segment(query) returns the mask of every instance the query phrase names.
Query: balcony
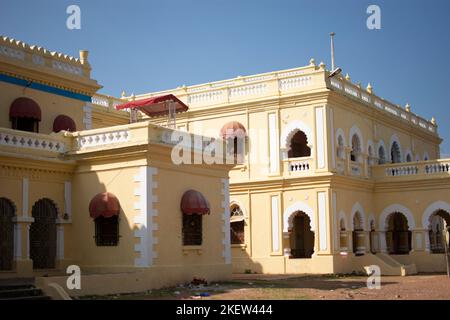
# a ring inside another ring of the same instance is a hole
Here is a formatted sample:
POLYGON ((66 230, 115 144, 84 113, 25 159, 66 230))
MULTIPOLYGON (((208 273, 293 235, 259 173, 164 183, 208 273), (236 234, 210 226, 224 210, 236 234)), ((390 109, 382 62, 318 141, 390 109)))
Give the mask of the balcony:
POLYGON ((433 160, 407 163, 389 164, 373 166, 372 169, 373 177, 380 180, 385 179, 400 179, 405 177, 409 178, 413 178, 422 179, 425 177, 432 177, 437 176, 441 177, 450 176, 450 159, 441 159, 437 160, 433 160))
POLYGON ((283 160, 283 164, 284 170, 288 175, 306 175, 313 174, 314 172, 314 165, 313 158, 311 157, 302 157, 298 158, 290 158, 283 160))

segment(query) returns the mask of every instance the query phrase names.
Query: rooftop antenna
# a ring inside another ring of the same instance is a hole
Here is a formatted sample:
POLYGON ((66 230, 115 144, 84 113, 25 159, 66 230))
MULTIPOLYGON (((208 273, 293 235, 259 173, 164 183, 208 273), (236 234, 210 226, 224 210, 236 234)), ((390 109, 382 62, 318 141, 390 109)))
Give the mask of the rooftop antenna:
POLYGON ((341 73, 343 69, 339 68, 335 68, 334 55, 334 39, 335 33, 333 32, 330 33, 331 47, 331 72, 329 76, 329 78, 330 78, 341 73))

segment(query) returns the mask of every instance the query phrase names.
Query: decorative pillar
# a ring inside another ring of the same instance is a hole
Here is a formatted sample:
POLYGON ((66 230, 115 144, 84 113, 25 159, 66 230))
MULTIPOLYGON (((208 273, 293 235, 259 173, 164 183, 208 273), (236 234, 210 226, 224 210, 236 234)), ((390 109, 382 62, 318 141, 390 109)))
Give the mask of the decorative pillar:
POLYGON ((32 260, 30 260, 30 248, 29 244, 30 242, 29 235, 30 225, 34 222, 34 218, 27 216, 17 216, 13 218, 14 226, 14 259, 15 269, 18 276, 31 276, 33 272, 32 260))

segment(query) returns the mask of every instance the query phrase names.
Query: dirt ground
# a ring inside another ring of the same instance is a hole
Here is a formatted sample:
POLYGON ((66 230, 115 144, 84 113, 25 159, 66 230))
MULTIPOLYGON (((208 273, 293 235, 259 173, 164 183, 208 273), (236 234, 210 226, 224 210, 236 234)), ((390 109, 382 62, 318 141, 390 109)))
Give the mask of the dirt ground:
POLYGON ((343 276, 331 275, 327 276, 251 275, 234 275, 232 281, 225 282, 211 283, 206 286, 197 286, 181 285, 177 287, 151 290, 146 293, 83 297, 83 299, 132 299, 143 300, 166 299, 170 300, 197 299, 244 300, 274 299, 327 300, 373 300, 432 300, 439 299, 450 300, 450 279, 446 275, 436 274, 425 274, 404 277, 396 276, 385 276, 381 278, 381 289, 368 289, 366 283, 368 277, 360 276, 343 276))

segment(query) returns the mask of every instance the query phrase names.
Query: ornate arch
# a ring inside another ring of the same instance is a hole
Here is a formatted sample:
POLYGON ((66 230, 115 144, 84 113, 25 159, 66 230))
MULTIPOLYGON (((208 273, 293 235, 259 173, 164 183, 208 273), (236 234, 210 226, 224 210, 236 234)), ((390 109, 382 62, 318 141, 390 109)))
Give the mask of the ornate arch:
POLYGON ((247 210, 246 210, 245 206, 243 206, 241 202, 237 200, 231 200, 229 205, 230 209, 234 206, 238 206, 241 210, 243 214, 244 218, 248 218, 247 210))
POLYGON ((350 217, 351 229, 352 230, 354 229, 353 220, 356 213, 359 212, 361 219, 361 223, 364 231, 365 229, 366 231, 366 221, 365 214, 364 210, 362 206, 359 202, 356 202, 353 206, 352 208, 350 217))
POLYGON ((340 223, 342 219, 344 222, 345 230, 349 230, 346 216, 344 212, 344 211, 341 210, 339 213, 338 220, 338 229, 339 227, 338 232, 340 229, 340 223))
POLYGON ((404 160, 403 155, 402 146, 400 142, 400 140, 396 134, 392 134, 390 140, 390 146, 388 152, 388 158, 392 163, 392 158, 391 153, 394 142, 396 142, 398 146, 400 155, 400 162, 403 162, 404 160))
POLYGON ((406 149, 404 155, 405 155, 404 158, 405 163, 407 160, 408 154, 410 157, 412 162, 413 160, 414 162, 414 158, 411 150, 410 149, 406 149))
POLYGON ((283 232, 289 232, 290 229, 292 229, 292 225, 294 214, 295 213, 299 211, 304 212, 310 219, 311 231, 315 232, 316 228, 314 212, 311 207, 310 207, 306 204, 300 201, 298 201, 286 209, 283 214, 283 232))
POLYGON ((429 155, 427 151, 425 151, 424 150, 423 161, 430 160, 430 159, 429 155))
POLYGON ((352 139, 355 134, 357 135, 360 141, 360 145, 361 151, 362 153, 364 149, 365 151, 365 147, 362 133, 358 126, 354 125, 353 125, 350 130, 348 143, 349 142, 348 146, 352 146, 352 139))
POLYGON ((416 225, 415 226, 415 221, 412 213, 408 208, 402 205, 398 204, 392 204, 384 209, 381 214, 379 220, 379 222, 380 230, 384 231, 387 227, 387 221, 389 217, 392 213, 399 212, 406 216, 408 222, 408 226, 410 230, 415 229, 416 225))
POLYGON ((422 226, 424 229, 428 229, 431 216, 439 210, 443 210, 449 213, 450 215, 450 204, 444 201, 436 201, 429 205, 425 210, 422 216, 422 226))
POLYGON ((367 142, 367 153, 370 157, 369 151, 369 147, 373 148, 372 149, 372 155, 370 156, 374 157, 377 156, 377 150, 376 150, 373 142, 370 138, 367 142))
POLYGON ((288 123, 283 129, 282 133, 280 137, 280 145, 281 149, 289 149, 290 142, 292 138, 297 131, 301 131, 304 132, 308 140, 308 145, 312 147, 314 141, 311 128, 304 122, 299 120, 295 120, 288 123))
POLYGON ((347 144, 345 137, 345 134, 342 128, 338 128, 336 131, 336 146, 339 146, 339 137, 342 137, 342 140, 344 144, 343 146, 346 146, 347 144))

